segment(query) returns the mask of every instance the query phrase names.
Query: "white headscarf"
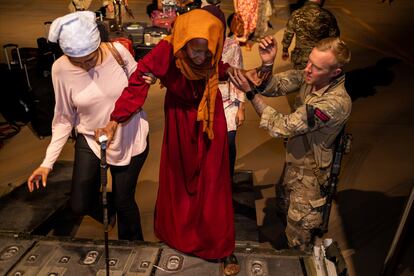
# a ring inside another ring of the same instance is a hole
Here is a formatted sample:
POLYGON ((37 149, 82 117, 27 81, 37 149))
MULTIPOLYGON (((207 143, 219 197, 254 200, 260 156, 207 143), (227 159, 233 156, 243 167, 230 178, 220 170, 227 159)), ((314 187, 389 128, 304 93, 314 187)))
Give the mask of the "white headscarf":
POLYGON ((58 42, 65 55, 72 57, 83 57, 93 52, 99 47, 101 40, 99 31, 96 22, 95 13, 88 11, 78 11, 58 18, 54 20, 50 27, 48 40, 52 42, 58 42))

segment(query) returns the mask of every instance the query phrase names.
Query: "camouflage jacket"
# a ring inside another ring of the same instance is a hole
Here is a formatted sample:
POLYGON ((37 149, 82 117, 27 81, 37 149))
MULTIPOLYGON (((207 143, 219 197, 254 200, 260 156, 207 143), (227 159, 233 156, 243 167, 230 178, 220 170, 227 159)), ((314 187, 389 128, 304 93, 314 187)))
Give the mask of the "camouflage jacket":
POLYGON ((313 86, 309 85, 304 82, 304 75, 302 70, 290 70, 282 73, 275 74, 261 93, 263 95, 271 97, 285 95, 290 92, 299 91, 295 104, 295 110, 291 114, 285 115, 281 113, 269 106, 265 108, 261 117, 260 126, 268 130, 270 135, 274 137, 287 137, 288 141, 286 151, 286 162, 290 163, 295 166, 311 169, 320 168, 321 170, 329 168, 332 160, 332 149, 335 138, 343 127, 350 115, 352 103, 350 98, 344 86, 345 76, 343 75, 335 79, 328 85, 317 91, 313 91, 313 86))
POLYGON ((297 63, 294 61, 296 58, 301 59, 302 55, 306 61, 311 50, 318 41, 324 38, 331 37, 336 37, 340 35, 340 32, 335 18, 333 14, 316 3, 308 1, 303 7, 293 12, 287 23, 282 42, 283 52, 287 52, 292 41, 294 35, 296 35, 296 43, 295 48, 292 53, 292 63, 297 63))
POLYGON ((68 8, 69 12, 73 12, 78 11, 88 10, 88 9, 91 4, 92 0, 74 0, 69 2, 68 8))

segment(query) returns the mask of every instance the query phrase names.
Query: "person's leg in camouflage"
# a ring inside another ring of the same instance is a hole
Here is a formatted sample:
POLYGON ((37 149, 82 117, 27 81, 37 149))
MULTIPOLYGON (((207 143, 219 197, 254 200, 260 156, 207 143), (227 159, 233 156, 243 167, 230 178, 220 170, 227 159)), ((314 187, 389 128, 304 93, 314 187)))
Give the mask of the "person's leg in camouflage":
POLYGON ((286 235, 289 243, 289 247, 304 250, 308 249, 311 244, 312 234, 313 229, 319 227, 322 222, 322 215, 320 206, 324 204, 324 202, 320 194, 320 187, 316 178, 310 170, 291 167, 287 171, 285 177, 285 183, 290 191, 290 201, 287 219, 286 235))

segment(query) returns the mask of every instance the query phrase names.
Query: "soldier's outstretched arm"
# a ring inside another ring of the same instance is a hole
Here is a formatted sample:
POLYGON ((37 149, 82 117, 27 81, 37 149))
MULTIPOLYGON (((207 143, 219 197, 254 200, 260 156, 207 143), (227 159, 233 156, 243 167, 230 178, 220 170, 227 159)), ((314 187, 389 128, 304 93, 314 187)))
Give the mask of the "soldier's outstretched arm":
POLYGON ((252 102, 253 106, 255 109, 257 114, 260 116, 262 115, 263 111, 267 106, 267 105, 262 99, 260 95, 256 95, 258 92, 256 88, 249 81, 247 77, 243 74, 242 70, 238 69, 235 69, 232 74, 229 75, 230 78, 233 84, 241 91, 246 93, 246 97, 252 102))
POLYGON ((259 116, 260 117, 262 116, 264 109, 268 106, 263 99, 263 97, 259 94, 255 94, 253 98, 252 97, 251 102, 256 112, 259 116))
POLYGON ((262 38, 259 43, 259 54, 262 61, 262 65, 268 66, 273 64, 277 53, 277 44, 276 39, 272 36, 267 36, 263 38, 262 38))

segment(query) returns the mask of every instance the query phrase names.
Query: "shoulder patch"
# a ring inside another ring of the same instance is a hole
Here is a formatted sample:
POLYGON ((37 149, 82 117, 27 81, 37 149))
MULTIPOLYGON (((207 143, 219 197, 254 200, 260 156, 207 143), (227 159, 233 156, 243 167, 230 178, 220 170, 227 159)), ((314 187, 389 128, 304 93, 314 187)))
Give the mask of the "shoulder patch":
POLYGON ((315 116, 323 122, 325 123, 329 121, 331 119, 330 116, 329 116, 318 108, 315 108, 314 111, 315 116))
POLYGON ((315 113, 314 108, 312 105, 306 104, 307 121, 308 127, 312 129, 315 125, 315 121, 314 114, 315 113))

